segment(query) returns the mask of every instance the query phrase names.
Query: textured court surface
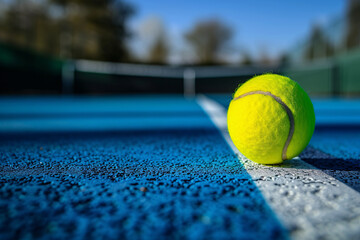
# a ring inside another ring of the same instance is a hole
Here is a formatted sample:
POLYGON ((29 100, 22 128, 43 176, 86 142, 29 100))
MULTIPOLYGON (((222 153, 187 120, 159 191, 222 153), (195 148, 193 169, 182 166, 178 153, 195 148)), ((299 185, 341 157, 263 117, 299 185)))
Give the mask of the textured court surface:
MULTIPOLYGON (((165 96, 133 97, 129 96, 120 98, 56 98, 52 97, 28 98, 0 98, 0 239, 165 239, 286 239, 290 238, 305 239, 356 239, 360 237, 359 171, 360 131, 353 122, 347 124, 345 128, 324 125, 317 130, 310 145, 301 156, 306 165, 294 160, 291 164, 278 167, 262 167, 238 158, 201 106, 195 100, 186 100, 179 96, 165 96), (314 199, 311 207, 300 200, 308 193, 307 199, 314 199), (321 231, 328 229, 334 229, 327 234, 321 231), (310 231, 301 228, 309 225, 310 231)), ((213 98, 226 105, 227 97, 215 96, 213 98)), ((357 117, 350 115, 351 121, 357 117)))
POLYGON ((29 136, 1 139, 2 167, 0 171, 1 181, 1 231, 5 237, 25 237, 30 234, 34 237, 45 237, 51 235, 59 237, 99 238, 116 239, 123 237, 132 238, 149 238, 158 239, 163 237, 196 239, 201 238, 239 238, 243 237, 258 238, 262 237, 282 239, 286 236, 277 220, 269 209, 249 176, 226 145, 216 130, 179 130, 159 132, 121 132, 115 133, 77 134, 29 136))

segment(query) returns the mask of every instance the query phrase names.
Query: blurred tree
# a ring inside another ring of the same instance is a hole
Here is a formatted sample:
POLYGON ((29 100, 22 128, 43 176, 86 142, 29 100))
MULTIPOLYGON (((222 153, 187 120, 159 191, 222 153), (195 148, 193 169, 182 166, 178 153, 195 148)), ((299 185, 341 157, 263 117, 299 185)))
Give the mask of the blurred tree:
POLYGON ((347 32, 345 38, 345 45, 346 49, 352 49, 352 48, 360 46, 360 0, 349 0, 349 3, 346 18, 347 16, 347 32))
POLYGON ((41 1, 23 0, 16 0, 7 4, 7 8, 2 17, 0 15, 0 40, 10 43, 30 48, 42 52, 57 56, 72 58, 81 58, 114 61, 123 61, 128 59, 129 53, 127 50, 125 42, 129 34, 126 23, 129 18, 133 13, 133 8, 126 4, 120 0, 94 0, 90 1, 82 0, 45 0, 41 1))
POLYGON ((149 53, 148 61, 151 63, 158 64, 166 64, 169 52, 169 47, 168 47, 166 39, 164 35, 159 35, 155 40, 155 41, 151 47, 149 53))
POLYGON ((50 0, 62 9, 61 26, 62 54, 67 57, 78 58, 94 59, 110 61, 126 61, 129 57, 129 53, 125 44, 126 38, 130 36, 126 23, 130 16, 134 13, 134 9, 130 6, 122 1, 108 0, 94 0, 90 1, 82 0, 50 0))
POLYGON ((197 23, 190 31, 185 34, 185 37, 192 47, 195 53, 197 60, 198 64, 215 64, 219 62, 219 57, 220 53, 227 45, 232 36, 232 32, 230 28, 224 24, 217 20, 210 20, 197 23))
POLYGON ((163 22, 159 17, 155 16, 150 16, 142 21, 137 29, 135 33, 137 42, 135 42, 137 49, 134 50, 134 53, 137 53, 140 62, 144 62, 156 64, 166 64, 168 59, 170 49, 168 43, 167 37, 166 28, 163 22))
POLYGON ((320 26, 316 25, 314 25, 314 26, 311 33, 309 41, 308 46, 305 51, 304 56, 305 60, 312 60, 316 59, 329 57, 334 55, 334 47, 328 40, 322 30, 320 26))
POLYGON ((242 54, 240 62, 241 65, 252 65, 253 63, 253 62, 252 58, 248 52, 244 51, 242 54))
POLYGON ((58 29, 56 23, 48 15, 48 4, 41 4, 36 1, 23 1, 18 0, 8 4, 6 10, 4 10, 2 18, 0 20, 0 26, 1 30, 0 39, 5 42, 33 49, 40 52, 44 52, 55 55, 59 49, 57 47, 59 42, 57 37, 58 29))

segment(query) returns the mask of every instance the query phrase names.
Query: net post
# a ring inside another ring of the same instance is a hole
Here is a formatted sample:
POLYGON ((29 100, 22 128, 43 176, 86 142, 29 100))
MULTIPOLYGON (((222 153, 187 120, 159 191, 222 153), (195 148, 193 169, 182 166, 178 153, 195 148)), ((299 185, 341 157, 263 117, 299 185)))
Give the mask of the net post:
POLYGON ((189 98, 194 98, 196 93, 195 84, 196 77, 196 73, 194 69, 190 68, 186 68, 183 73, 184 87, 184 97, 189 98))
POLYGON ((75 70, 75 63, 72 61, 67 61, 63 64, 62 69, 62 93, 65 94, 73 94, 74 90, 74 86, 75 70))

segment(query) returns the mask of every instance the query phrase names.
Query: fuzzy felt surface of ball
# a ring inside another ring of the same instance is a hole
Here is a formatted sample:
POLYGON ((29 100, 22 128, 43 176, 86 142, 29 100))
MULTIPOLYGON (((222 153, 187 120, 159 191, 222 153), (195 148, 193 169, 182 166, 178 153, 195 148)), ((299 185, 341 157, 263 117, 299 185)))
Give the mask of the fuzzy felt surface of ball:
POLYGON ((308 144, 314 131, 315 125, 315 115, 312 103, 306 92, 301 88, 299 84, 287 77, 275 74, 264 74, 259 76, 254 77, 243 84, 237 89, 229 106, 227 114, 228 131, 234 144, 243 155, 252 161, 263 164, 280 164, 285 160, 294 158, 302 152, 308 144))

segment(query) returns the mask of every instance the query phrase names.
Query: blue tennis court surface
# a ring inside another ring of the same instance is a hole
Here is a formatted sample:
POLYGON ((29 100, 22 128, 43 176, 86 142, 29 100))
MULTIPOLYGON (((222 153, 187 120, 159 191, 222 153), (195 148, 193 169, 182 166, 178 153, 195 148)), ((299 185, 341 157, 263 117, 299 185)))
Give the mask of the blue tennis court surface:
POLYGON ((151 96, 147 97, 139 96, 117 97, 104 97, 100 99, 95 97, 56 97, 34 98, 29 97, 17 98, 3 98, 0 102, 0 132, 36 132, 40 131, 44 132, 48 131, 52 132, 67 131, 98 131, 160 129, 171 129, 184 128, 188 129, 197 128, 207 128, 212 126, 206 115, 194 101, 186 100, 179 96, 151 96))
MULTIPOLYGON (((289 239, 298 229, 286 228, 259 189, 245 167, 238 159, 208 116, 196 101, 173 95, 149 96, 98 97, 0 97, 0 239, 151 239, 289 239)), ((355 190, 360 192, 360 146, 359 110, 360 102, 352 102, 352 108, 344 109, 342 103, 330 103, 339 106, 344 122, 326 119, 335 119, 325 100, 313 101, 318 118, 317 129, 309 146, 301 156, 302 159, 355 190)), ((211 97, 226 106, 230 97, 217 95, 211 97)))
POLYGON ((2 99, 2 110, 0 148, 1 155, 0 224, 2 238, 65 238, 117 239, 125 237, 129 239, 148 238, 156 239, 169 238, 197 239, 202 238, 248 238, 257 239, 261 237, 284 239, 287 234, 260 194, 252 180, 209 119, 196 102, 178 97, 130 97, 126 98, 106 98, 94 101, 90 98, 2 99))

